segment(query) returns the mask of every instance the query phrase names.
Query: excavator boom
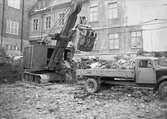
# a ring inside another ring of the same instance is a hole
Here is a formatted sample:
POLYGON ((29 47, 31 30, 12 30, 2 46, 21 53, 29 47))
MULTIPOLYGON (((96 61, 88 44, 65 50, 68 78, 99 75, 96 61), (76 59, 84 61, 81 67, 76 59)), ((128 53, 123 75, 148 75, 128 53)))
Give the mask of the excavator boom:
POLYGON ((67 20, 64 26, 59 34, 55 34, 54 38, 51 39, 56 40, 57 40, 57 41, 56 45, 52 54, 52 56, 48 65, 48 68, 51 70, 55 70, 55 68, 59 70, 59 63, 60 65, 62 58, 63 60, 63 54, 70 40, 70 36, 71 37, 73 33, 72 34, 72 29, 75 25, 77 18, 77 16, 81 10, 82 6, 82 1, 80 0, 73 0, 71 6, 70 12, 67 18, 67 20))

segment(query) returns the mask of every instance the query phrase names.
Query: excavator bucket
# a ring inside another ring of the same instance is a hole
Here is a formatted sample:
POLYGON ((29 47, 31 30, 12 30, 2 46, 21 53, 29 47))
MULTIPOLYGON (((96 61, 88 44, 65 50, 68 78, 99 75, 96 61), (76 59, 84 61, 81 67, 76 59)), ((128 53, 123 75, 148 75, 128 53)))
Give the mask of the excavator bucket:
POLYGON ((79 40, 77 45, 77 49, 81 51, 87 52, 92 51, 94 46, 97 35, 95 31, 91 29, 81 29, 83 30, 79 30, 79 40))

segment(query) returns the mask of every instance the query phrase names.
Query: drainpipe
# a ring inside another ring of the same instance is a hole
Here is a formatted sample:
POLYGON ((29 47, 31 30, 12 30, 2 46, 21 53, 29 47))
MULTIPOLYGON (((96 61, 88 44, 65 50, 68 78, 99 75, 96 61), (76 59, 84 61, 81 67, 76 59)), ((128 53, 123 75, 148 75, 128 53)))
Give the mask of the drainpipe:
POLYGON ((22 0, 22 16, 21 29, 21 36, 20 40, 21 38, 20 51, 23 52, 23 38, 24 34, 23 36, 24 32, 24 0, 22 0))
POLYGON ((3 41, 4 29, 4 25, 5 17, 4 19, 5 15, 5 0, 3 0, 3 2, 2 6, 3 4, 2 9, 2 20, 1 24, 2 22, 1 33, 1 49, 3 46, 3 41))

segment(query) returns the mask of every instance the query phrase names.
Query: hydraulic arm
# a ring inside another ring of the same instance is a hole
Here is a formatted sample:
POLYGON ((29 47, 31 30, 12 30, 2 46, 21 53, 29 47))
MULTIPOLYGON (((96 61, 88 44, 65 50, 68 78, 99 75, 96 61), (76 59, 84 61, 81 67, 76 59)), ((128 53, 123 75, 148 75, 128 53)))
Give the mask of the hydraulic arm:
POLYGON ((51 70, 59 70, 60 68, 61 63, 63 59, 63 54, 73 34, 72 29, 75 25, 77 18, 77 16, 81 10, 82 6, 82 1, 80 0, 73 0, 71 7, 70 12, 67 18, 67 20, 62 30, 59 34, 55 34, 54 37, 52 37, 53 40, 57 40, 57 41, 56 45, 52 54, 52 56, 48 65, 48 68, 51 70))

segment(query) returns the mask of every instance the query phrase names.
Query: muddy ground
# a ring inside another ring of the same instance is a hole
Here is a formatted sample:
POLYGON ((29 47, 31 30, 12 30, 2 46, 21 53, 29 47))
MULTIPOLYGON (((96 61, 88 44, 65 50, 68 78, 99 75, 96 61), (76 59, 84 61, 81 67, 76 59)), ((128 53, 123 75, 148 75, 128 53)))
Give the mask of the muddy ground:
POLYGON ((103 88, 100 92, 93 95, 90 95, 85 92, 82 83, 74 84, 54 84, 42 86, 37 86, 29 84, 22 82, 17 82, 13 84, 0 84, 0 119, 167 119, 167 102, 161 101, 158 100, 156 93, 154 93, 152 89, 143 89, 128 87, 120 87, 112 86, 107 88, 103 88))

